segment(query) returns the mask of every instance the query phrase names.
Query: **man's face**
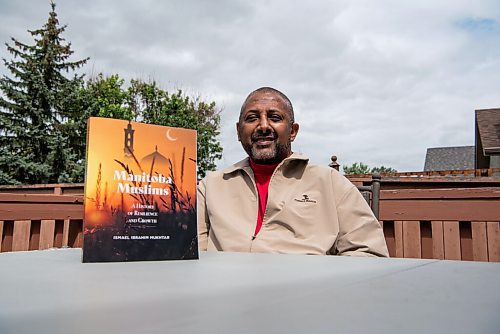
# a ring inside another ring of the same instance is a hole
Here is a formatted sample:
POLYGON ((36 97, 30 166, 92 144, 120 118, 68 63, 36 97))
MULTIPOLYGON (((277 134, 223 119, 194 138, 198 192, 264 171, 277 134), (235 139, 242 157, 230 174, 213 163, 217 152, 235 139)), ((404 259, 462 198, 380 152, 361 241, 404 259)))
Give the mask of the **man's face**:
POLYGON ((291 122, 290 115, 284 100, 278 94, 271 92, 257 92, 248 100, 241 113, 239 121, 236 125, 238 135, 238 139, 241 143, 244 149, 254 162, 262 164, 275 164, 280 162, 291 154, 291 143, 295 138, 298 131, 299 125, 291 122))

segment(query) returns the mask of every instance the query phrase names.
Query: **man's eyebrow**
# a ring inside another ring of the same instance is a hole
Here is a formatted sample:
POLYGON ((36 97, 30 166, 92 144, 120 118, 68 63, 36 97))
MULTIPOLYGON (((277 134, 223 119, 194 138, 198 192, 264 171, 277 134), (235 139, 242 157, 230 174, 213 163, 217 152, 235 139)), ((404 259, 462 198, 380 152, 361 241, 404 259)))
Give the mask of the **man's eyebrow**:
POLYGON ((258 110, 252 109, 247 110, 243 111, 240 115, 240 117, 244 117, 251 114, 255 114, 259 113, 258 110))

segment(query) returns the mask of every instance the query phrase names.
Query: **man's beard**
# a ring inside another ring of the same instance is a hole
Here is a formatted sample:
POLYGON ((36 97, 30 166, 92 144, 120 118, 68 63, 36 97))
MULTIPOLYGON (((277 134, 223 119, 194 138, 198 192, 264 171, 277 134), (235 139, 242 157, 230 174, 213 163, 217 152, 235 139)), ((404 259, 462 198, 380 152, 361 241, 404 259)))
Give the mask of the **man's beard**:
POLYGON ((275 138, 270 146, 265 148, 258 148, 256 144, 256 140, 261 135, 257 134, 252 137, 252 144, 244 145, 244 149, 250 157, 255 163, 262 164, 275 164, 279 163, 290 154, 291 150, 291 143, 289 139, 285 144, 281 144, 277 142, 277 138, 275 138))

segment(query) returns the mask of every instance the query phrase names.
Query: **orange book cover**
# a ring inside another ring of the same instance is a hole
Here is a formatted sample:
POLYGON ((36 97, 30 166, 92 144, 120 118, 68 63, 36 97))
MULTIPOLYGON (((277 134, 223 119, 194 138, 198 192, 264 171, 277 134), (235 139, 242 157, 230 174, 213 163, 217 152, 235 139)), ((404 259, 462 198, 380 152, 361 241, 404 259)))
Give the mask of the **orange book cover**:
POLYGON ((107 118, 90 117, 88 121, 84 211, 83 262, 138 261, 180 259, 198 259, 196 215, 196 147, 196 130, 169 127, 107 118))

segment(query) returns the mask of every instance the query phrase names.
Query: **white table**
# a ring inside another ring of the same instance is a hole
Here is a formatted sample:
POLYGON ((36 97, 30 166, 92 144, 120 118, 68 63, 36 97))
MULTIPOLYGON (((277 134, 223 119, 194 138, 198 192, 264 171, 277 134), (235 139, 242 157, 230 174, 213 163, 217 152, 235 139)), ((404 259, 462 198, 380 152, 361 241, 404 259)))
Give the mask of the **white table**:
POLYGON ((420 260, 234 253, 200 253, 200 260, 118 263, 81 264, 81 249, 63 249, 57 250, 5 253, 0 254, 0 333, 107 333, 391 333, 500 333, 500 263, 490 263, 420 260))

